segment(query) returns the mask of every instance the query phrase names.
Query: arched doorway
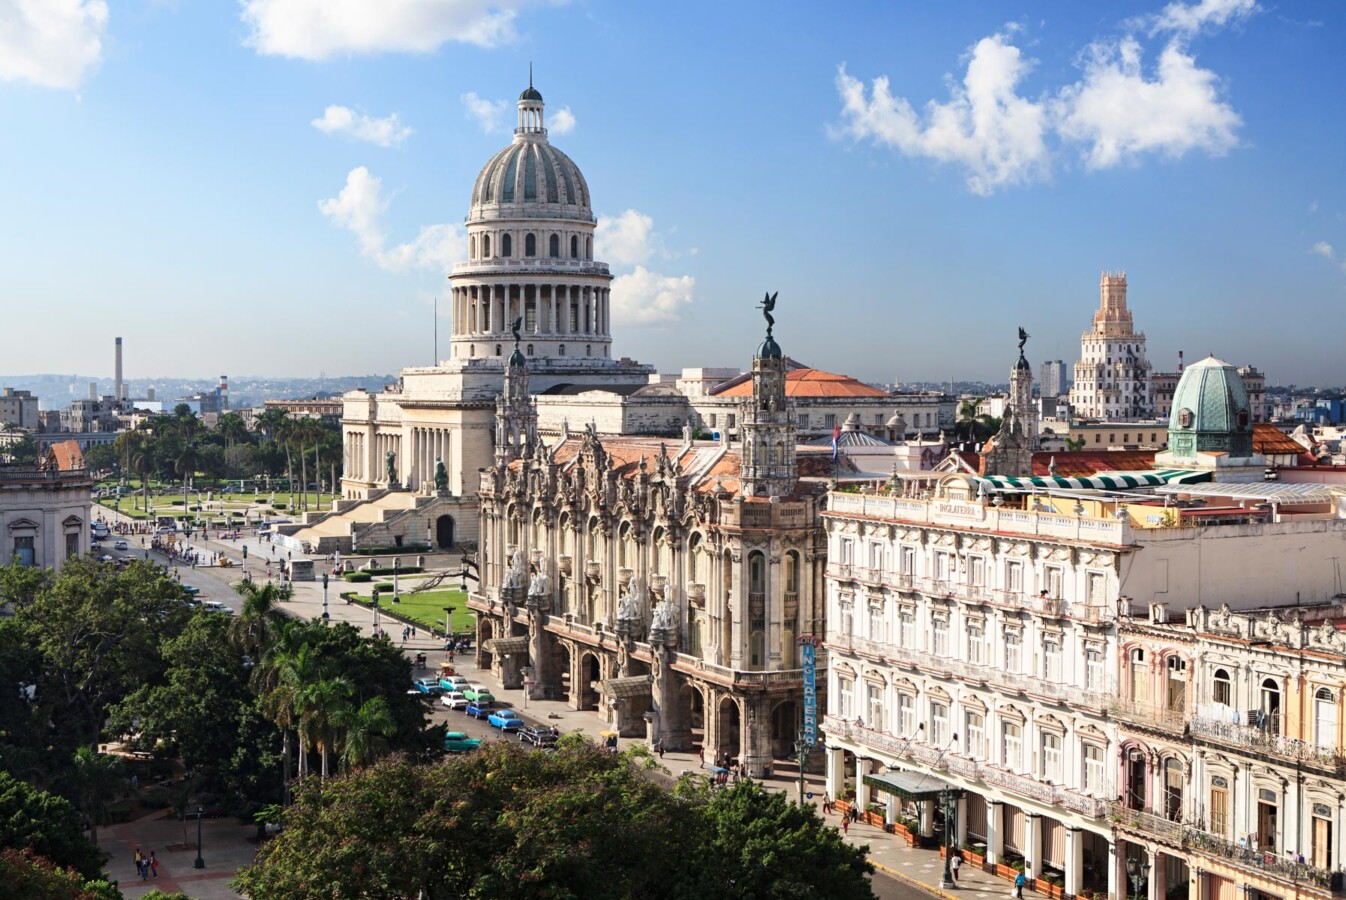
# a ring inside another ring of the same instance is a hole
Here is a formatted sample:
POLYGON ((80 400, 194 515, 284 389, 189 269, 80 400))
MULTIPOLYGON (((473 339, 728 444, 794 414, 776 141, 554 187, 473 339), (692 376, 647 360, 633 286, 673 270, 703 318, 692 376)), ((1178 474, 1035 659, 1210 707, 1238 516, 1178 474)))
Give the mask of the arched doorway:
POLYGON ((595 685, 601 681, 601 667, 598 657, 592 653, 586 653, 580 660, 580 675, 581 683, 578 687, 579 704, 577 708, 583 710, 597 710, 599 706, 599 696, 595 685))
POLYGON ((801 721, 797 703, 793 700, 787 700, 778 704, 773 710, 771 716, 771 744, 773 757, 777 759, 790 758, 793 754, 794 747, 801 721))
POLYGON ((455 527, 453 516, 446 514, 438 517, 436 521, 436 545, 438 549, 448 549, 454 545, 455 527))
POLYGON ((730 697, 725 697, 720 701, 718 711, 718 739, 717 756, 721 758, 727 755, 734 760, 740 755, 741 720, 738 702, 730 697))
POLYGON ((486 647, 489 641, 493 639, 495 635, 494 623, 485 616, 478 616, 477 650, 477 667, 487 669, 492 668, 494 656, 486 647))
POLYGON ((552 664, 552 681, 555 686, 556 698, 569 703, 572 697, 571 670, 571 656, 570 649, 564 642, 556 641, 551 654, 552 664))

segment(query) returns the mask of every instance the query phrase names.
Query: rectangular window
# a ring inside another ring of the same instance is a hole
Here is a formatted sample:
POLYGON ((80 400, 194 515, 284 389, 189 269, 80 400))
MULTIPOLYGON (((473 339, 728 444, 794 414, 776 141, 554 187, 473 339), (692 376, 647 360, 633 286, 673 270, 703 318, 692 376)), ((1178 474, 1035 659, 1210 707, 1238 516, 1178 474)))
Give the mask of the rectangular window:
POLYGON ((986 580, 986 567, 985 558, 978 556, 969 557, 969 579, 968 583, 973 586, 980 587, 985 586, 986 580))
POLYGON ((801 413, 798 417, 798 427, 800 431, 807 431, 809 427, 809 418, 808 414, 801 413))
POLYGON ((881 428, 884 424, 884 417, 882 413, 874 415, 874 424, 876 428, 881 428))
POLYGON ((943 582, 949 580, 950 564, 950 554, 941 552, 936 552, 933 557, 934 563, 934 579, 943 582))
POLYGON ((899 734, 906 738, 912 737, 915 732, 914 709, 914 698, 912 694, 899 693, 898 697, 899 717, 899 734))
POLYGON ((1060 779, 1061 747, 1061 736, 1052 732, 1043 732, 1041 736, 1041 755, 1038 776, 1045 780, 1056 781, 1060 779))
POLYGON ((1089 573, 1087 577, 1087 603, 1090 605, 1100 605, 1106 603, 1106 576, 1101 573, 1089 573))
POLYGON ((714 428, 717 426, 717 414, 711 413, 708 418, 708 423, 709 427, 714 428))
POLYGON ((884 546, 880 543, 875 542, 870 544, 869 553, 869 566, 877 572, 882 572, 884 568, 884 546))
POLYGON ((838 681, 838 713, 840 718, 847 720, 853 718, 853 682, 850 678, 840 677, 838 681))
POLYGON ((1043 587, 1047 590, 1049 598, 1058 599, 1062 597, 1063 579, 1063 571, 1061 567, 1057 566, 1046 566, 1044 569, 1044 582, 1043 587))
POLYGON ((726 414, 727 421, 726 423, 726 427, 731 429, 736 427, 736 414, 729 413, 731 414, 726 414))
POLYGON ((1021 648, 1021 640, 1019 632, 1006 629, 1004 633, 1004 669, 1010 673, 1020 673, 1022 669, 1021 648))
POLYGON ((1020 771, 1022 759, 1021 732, 1020 726, 1016 723, 1004 722, 1002 726, 1002 763, 1007 770, 1014 771, 1020 771))
POLYGON ((842 538, 839 545, 840 555, 840 563, 843 565, 850 565, 853 563, 854 549, 854 545, 852 540, 847 538, 842 538))
POLYGON ((1061 648, 1060 639, 1056 637, 1048 637, 1043 640, 1043 666, 1042 677, 1048 682, 1059 682, 1061 678, 1061 648))
POLYGON ((835 414, 824 414, 824 424, 826 429, 831 430, 836 426, 836 418, 835 414))
POLYGON ((884 717, 883 700, 883 691, 882 686, 875 684, 867 684, 868 718, 867 724, 872 728, 878 731, 886 731, 886 725, 884 717))
POLYGON ((980 713, 968 712, 965 717, 966 749, 966 755, 975 759, 984 759, 985 751, 984 718, 980 713))
POLYGON ((948 656, 948 633, 949 629, 947 616, 937 615, 932 618, 932 651, 935 656, 943 657, 948 656))
POLYGON ((915 548, 906 546, 900 547, 900 574, 911 575, 915 573, 915 548))
POLYGON ((949 739, 949 733, 948 706, 942 702, 932 701, 930 705, 931 715, 931 741, 933 745, 940 747, 945 746, 949 739))
POLYGON ((35 540, 33 536, 16 536, 13 540, 13 547, 12 560, 20 566, 30 567, 36 565, 35 554, 35 540))
POLYGON ((1082 787, 1085 792, 1101 797, 1103 790, 1104 756, 1103 748, 1097 745, 1085 743, 1083 747, 1083 780, 1082 787))
POLYGON ((967 627, 967 661, 974 664, 982 664, 984 657, 984 631, 982 622, 970 622, 967 627))
POLYGON ((900 613, 900 642, 902 647, 908 649, 915 649, 916 631, 914 621, 914 610, 910 608, 903 608, 900 613))
POLYGON ((884 632, 883 610, 881 605, 875 605, 871 604, 869 608, 869 632, 868 636, 870 640, 881 644, 886 638, 884 632))
POLYGON ((843 597, 840 601, 840 634, 846 637, 852 636, 854 632, 854 627, 853 604, 850 597, 843 597))
POLYGON ((1006 565, 1006 590, 1011 593, 1021 593, 1023 590, 1023 564, 1020 562, 1008 562, 1006 565))
POLYGON ((1212 778, 1209 805, 1211 834, 1228 837, 1228 822, 1229 794, 1226 780, 1220 777, 1212 778))
POLYGON ((79 554, 80 534, 75 532, 65 534, 66 552, 66 559, 77 557, 79 554))
POLYGON ((1103 659, 1101 651, 1095 648, 1088 648, 1085 653, 1085 686, 1087 690, 1098 692, 1104 690, 1104 682, 1103 659))

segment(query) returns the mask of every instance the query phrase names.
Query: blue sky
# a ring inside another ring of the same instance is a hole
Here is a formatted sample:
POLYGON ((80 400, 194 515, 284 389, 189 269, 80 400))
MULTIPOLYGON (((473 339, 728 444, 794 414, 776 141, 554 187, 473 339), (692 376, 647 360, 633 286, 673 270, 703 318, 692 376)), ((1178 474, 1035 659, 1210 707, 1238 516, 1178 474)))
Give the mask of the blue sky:
POLYGON ((4 372, 108 372, 113 334, 125 336, 128 376, 358 373, 430 362, 433 299, 462 248, 469 189, 482 163, 507 140, 531 60, 555 142, 584 169, 601 220, 599 249, 618 275, 614 350, 671 371, 683 366, 746 366, 763 324, 753 307, 765 290, 780 291, 777 335, 787 352, 810 364, 874 381, 1007 377, 1020 324, 1031 331, 1030 358, 1073 360, 1095 304, 1100 270, 1128 271, 1131 306, 1158 369, 1209 353, 1263 368, 1273 383, 1345 383, 1339 341, 1346 323, 1346 5, 1235 0, 1147 3, 1004 2, 803 4, 361 0, 0 0, 0 330, 4 372))

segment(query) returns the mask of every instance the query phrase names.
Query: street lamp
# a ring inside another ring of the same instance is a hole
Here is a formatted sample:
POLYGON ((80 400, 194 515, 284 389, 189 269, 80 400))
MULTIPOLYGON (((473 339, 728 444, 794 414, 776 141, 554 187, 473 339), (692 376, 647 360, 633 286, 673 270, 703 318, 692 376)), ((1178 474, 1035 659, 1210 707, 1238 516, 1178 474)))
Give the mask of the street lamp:
POLYGON ((939 796, 944 808, 944 836, 945 850, 944 869, 942 874, 940 887, 944 889, 955 887, 952 875, 951 864, 953 851, 952 844, 952 838, 955 832, 954 813, 952 807, 954 792, 946 786, 940 792, 939 796))
POLYGON ((1129 877, 1130 886, 1134 891, 1128 889, 1128 896, 1133 897, 1137 900, 1141 897, 1147 881, 1147 876, 1151 866, 1143 855, 1139 860, 1131 857, 1127 857, 1126 866, 1129 877))
POLYGON ((393 604, 400 604, 399 574, 400 568, 400 557, 395 557, 393 561, 393 604))
POLYGON ((202 822, 204 810, 202 806, 198 805, 196 809, 198 821, 198 828, 197 855, 193 865, 197 869, 203 869, 205 865, 202 855, 202 822))
POLYGON ((328 573, 324 573, 322 578, 323 596, 323 609, 322 618, 325 622, 330 619, 328 608, 328 597, 329 577, 328 573))
POLYGON ((809 754, 810 746, 801 728, 794 744, 794 749, 799 768, 799 796, 798 801, 802 806, 805 792, 805 767, 809 754))
POLYGON ((451 624, 451 618, 452 606, 446 606, 442 608, 445 613, 445 636, 446 644, 452 641, 453 634, 451 624))
POLYGON ((379 629, 379 591, 376 585, 373 590, 371 601, 372 613, 372 619, 373 635, 377 638, 379 629))
POLYGON ((242 548, 242 573, 244 581, 248 580, 248 549, 245 543, 242 548))

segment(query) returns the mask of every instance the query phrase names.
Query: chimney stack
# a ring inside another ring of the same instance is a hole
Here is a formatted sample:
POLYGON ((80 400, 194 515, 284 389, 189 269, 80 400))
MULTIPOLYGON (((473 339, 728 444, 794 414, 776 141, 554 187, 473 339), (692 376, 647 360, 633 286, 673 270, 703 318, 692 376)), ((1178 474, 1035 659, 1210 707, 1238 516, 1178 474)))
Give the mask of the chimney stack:
POLYGON ((1178 372, 1180 373, 1184 370, 1183 355, 1183 351, 1179 349, 1178 354, 1178 372))
POLYGON ((121 402, 124 398, 122 344, 122 337, 115 337, 114 399, 121 402))

